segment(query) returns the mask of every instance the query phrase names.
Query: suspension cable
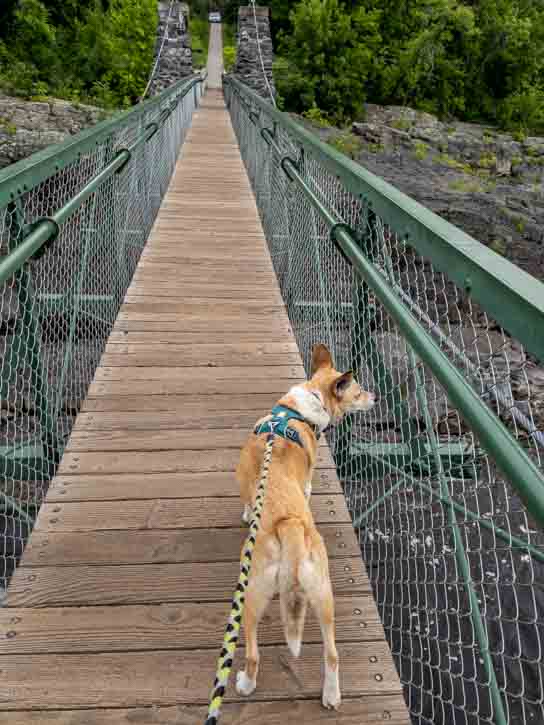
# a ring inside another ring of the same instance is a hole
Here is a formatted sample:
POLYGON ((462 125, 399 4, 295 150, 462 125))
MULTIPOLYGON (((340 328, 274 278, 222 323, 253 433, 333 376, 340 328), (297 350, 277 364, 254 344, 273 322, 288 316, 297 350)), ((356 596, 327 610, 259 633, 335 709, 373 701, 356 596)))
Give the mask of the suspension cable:
POLYGON ((160 48, 151 73, 146 87, 141 97, 140 101, 144 100, 149 90, 154 79, 155 74, 158 67, 159 63, 168 33, 169 22, 171 17, 172 12, 175 0, 171 0, 167 19, 166 21, 160 48))
POLYGON ((262 70, 264 78, 270 97, 272 104, 276 107, 276 102, 274 96, 267 74, 265 70, 264 61, 262 55, 258 27, 256 11, 256 7, 255 0, 251 0, 251 4, 252 6, 254 19, 256 35, 257 46, 262 70))

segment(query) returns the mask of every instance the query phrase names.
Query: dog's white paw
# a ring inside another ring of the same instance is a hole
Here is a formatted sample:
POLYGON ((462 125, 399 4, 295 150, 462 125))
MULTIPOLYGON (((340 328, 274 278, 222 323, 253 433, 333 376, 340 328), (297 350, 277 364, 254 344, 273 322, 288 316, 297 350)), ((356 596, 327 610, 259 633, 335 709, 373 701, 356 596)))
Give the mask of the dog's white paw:
POLYGON ((242 670, 237 673, 236 684, 236 689, 239 694, 245 696, 251 695, 256 688, 256 681, 251 679, 247 676, 245 671, 242 670))
POLYGON ((242 519, 244 523, 248 524, 250 523, 252 510, 250 506, 246 504, 244 507, 242 515, 242 519))
POLYGON ((333 675, 328 675, 325 680, 322 697, 322 703, 325 708, 337 710, 339 708, 341 701, 341 696, 337 674, 333 675))
POLYGON ((312 482, 310 481, 305 484, 304 490, 304 494, 306 498, 307 501, 309 501, 312 493, 312 482))
POLYGON ((290 651, 292 655, 296 658, 300 657, 301 649, 302 644, 300 638, 293 638, 287 640, 287 644, 290 651))

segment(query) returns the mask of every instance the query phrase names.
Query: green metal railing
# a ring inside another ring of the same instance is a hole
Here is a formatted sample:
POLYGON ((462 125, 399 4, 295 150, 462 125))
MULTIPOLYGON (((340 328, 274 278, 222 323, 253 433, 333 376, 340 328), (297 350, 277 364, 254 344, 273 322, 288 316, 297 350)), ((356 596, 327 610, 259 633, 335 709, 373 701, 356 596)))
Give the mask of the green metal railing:
POLYGON ((363 384, 379 393, 379 402, 370 414, 353 417, 331 432, 328 437, 389 642, 414 723, 544 723, 544 475, 544 285, 459 230, 337 152, 233 78, 225 77, 225 96, 257 202, 273 262, 300 351, 308 370, 312 346, 320 341, 330 345, 338 369, 353 369, 363 384))
POLYGON ((72 424, 86 393, 174 169, 176 159, 200 97, 204 78, 196 76, 178 83, 156 97, 0 172, 0 596, 5 588, 20 555, 63 452, 72 424))

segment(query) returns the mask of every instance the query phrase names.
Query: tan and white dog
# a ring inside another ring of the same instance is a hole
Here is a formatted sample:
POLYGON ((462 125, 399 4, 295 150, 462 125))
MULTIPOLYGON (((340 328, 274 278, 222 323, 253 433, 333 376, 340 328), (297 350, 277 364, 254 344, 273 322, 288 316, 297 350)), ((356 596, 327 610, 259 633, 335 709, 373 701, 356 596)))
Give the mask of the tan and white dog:
MULTIPOLYGON (((311 379, 292 388, 278 403, 298 412, 305 419, 289 421, 299 434, 300 444, 279 436, 275 438, 261 522, 253 553, 250 579, 246 594, 244 617, 246 644, 246 668, 237 675, 237 692, 248 696, 255 690, 259 663, 257 628, 267 606, 275 594, 279 592, 281 613, 287 645, 296 658, 300 653, 307 603, 312 606, 320 623, 324 645, 324 680, 322 702, 325 707, 337 709, 340 703, 339 668, 334 626, 334 604, 326 549, 322 538, 316 528, 309 504, 311 485, 317 453, 317 431, 322 432, 330 423, 337 423, 346 413, 371 410, 375 401, 374 394, 362 390, 351 372, 341 373, 334 369, 330 353, 323 344, 313 349, 311 379)), ((253 507, 267 436, 253 433, 243 449, 237 471, 244 511, 243 518, 247 523, 253 507)), ((267 415, 258 425, 271 418, 267 415)))

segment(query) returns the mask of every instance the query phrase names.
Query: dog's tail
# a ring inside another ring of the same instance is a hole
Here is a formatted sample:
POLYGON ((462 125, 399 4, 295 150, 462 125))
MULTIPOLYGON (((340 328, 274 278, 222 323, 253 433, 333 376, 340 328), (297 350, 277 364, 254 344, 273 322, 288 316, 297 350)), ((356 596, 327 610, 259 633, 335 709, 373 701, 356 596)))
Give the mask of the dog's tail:
POLYGON ((302 562, 309 555, 305 539, 305 528, 301 521, 296 519, 286 519, 278 525, 277 530, 281 548, 281 555, 279 573, 279 586, 280 608, 287 645, 294 656, 298 657, 300 653, 307 605, 307 598, 299 580, 299 568, 302 562))

